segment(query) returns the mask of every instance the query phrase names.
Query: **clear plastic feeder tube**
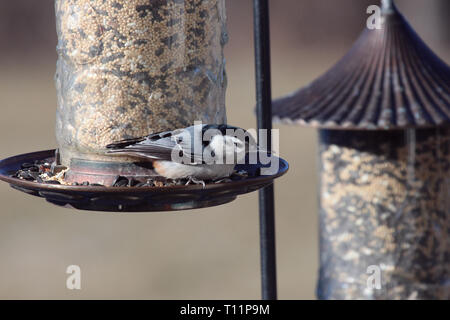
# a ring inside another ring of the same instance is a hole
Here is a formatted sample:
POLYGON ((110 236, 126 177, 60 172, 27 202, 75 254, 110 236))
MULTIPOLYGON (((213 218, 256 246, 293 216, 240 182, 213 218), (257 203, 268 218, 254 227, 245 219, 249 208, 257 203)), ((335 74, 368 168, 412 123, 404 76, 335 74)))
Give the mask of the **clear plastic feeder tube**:
POLYGON ((224 64, 223 47, 227 40, 225 6, 224 0, 80 0, 55 0, 58 37, 58 57, 56 80, 58 95, 58 104, 56 132, 63 164, 69 165, 72 158, 118 161, 104 155, 104 149, 107 144, 123 139, 143 136, 153 132, 184 127, 198 120, 208 123, 226 123, 225 101, 226 79, 224 64))

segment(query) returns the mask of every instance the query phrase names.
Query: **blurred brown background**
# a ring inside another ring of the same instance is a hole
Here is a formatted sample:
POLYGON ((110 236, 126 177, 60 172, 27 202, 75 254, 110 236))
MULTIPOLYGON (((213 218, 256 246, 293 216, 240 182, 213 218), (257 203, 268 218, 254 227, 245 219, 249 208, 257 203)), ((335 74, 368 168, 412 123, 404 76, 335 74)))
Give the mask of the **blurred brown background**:
MULTIPOLYGON (((72 211, 55 207, 41 200, 14 191, 2 182, 0 189, 0 298, 123 299, 259 299, 260 288, 257 194, 247 195, 230 204, 214 208, 176 213, 130 214, 105 214, 72 211), (82 268, 82 291, 66 290, 66 266, 77 264, 82 268)), ((53 0, 17 0, 0 2, 0 158, 55 147, 54 128, 56 97, 53 81, 56 57, 53 0)), ((280 96, 308 83, 327 69, 345 53, 365 25, 367 5, 377 4, 377 0, 272 0, 271 4, 273 69, 273 97, 280 96)), ((291 163, 290 173, 276 183, 277 234, 279 297, 283 299, 313 299, 318 268, 318 255, 316 197, 316 155, 314 130, 281 126, 281 155, 291 163)), ((250 0, 227 0, 230 38, 226 51, 228 66, 229 84, 227 105, 230 123, 247 128, 256 126, 253 114, 254 96, 252 29, 252 9, 250 0)), ((421 36, 446 62, 450 61, 450 0, 398 0, 397 4, 421 36)))

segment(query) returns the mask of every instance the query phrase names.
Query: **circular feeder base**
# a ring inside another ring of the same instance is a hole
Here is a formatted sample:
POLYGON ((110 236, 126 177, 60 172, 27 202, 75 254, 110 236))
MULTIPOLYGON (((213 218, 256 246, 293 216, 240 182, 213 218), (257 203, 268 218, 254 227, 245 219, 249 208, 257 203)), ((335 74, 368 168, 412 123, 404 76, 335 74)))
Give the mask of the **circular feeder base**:
POLYGON ((118 187, 57 185, 34 182, 12 177, 15 172, 20 169, 23 163, 32 163, 37 160, 44 160, 50 163, 54 161, 55 150, 43 151, 20 155, 0 161, 0 179, 8 183, 15 189, 34 196, 45 198, 48 202, 63 207, 84 210, 112 212, 143 212, 184 210, 210 207, 224 204, 235 200, 237 196, 258 190, 272 184, 275 179, 285 174, 288 170, 288 163, 280 158, 273 158, 280 161, 278 172, 272 175, 257 175, 263 166, 259 164, 253 164, 237 165, 236 170, 246 170, 249 174, 248 178, 227 182, 207 184, 204 188, 200 185, 182 185, 155 187, 118 187))
POLYGON ((49 196, 48 193, 45 197, 47 201, 55 205, 71 209, 95 211, 120 212, 152 212, 175 211, 187 210, 204 208, 222 205, 234 201, 237 197, 224 198, 213 200, 200 200, 184 201, 169 203, 165 201, 158 202, 151 199, 145 199, 145 197, 126 198, 106 196, 89 201, 79 201, 71 203, 67 203, 67 201, 58 199, 58 195, 55 197, 49 196))

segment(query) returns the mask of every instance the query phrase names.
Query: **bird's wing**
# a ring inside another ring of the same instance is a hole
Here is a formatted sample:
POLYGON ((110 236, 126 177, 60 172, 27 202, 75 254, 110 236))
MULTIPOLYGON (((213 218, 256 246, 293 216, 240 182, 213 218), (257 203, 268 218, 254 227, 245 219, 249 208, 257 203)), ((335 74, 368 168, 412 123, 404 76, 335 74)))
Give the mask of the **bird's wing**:
POLYGON ((161 160, 174 161, 173 155, 177 155, 177 160, 183 159, 184 163, 195 164, 199 164, 203 163, 202 159, 203 153, 203 147, 194 147, 193 139, 194 140, 193 130, 183 129, 178 129, 180 130, 168 131, 152 134, 146 137, 125 140, 114 143, 107 146, 109 150, 108 153, 118 153, 131 156, 140 157, 156 160, 161 160))
POLYGON ((118 150, 137 143, 144 141, 147 138, 145 137, 141 137, 139 138, 126 139, 107 145, 106 148, 109 149, 110 149, 110 151, 114 150, 118 150))

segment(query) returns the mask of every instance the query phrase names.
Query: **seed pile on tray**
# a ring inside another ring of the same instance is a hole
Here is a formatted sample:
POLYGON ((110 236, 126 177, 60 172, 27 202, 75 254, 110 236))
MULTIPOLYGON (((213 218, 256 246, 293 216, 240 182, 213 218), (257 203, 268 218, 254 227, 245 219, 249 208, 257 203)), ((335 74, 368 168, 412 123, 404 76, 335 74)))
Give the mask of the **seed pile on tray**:
POLYGON ((11 176, 19 179, 29 181, 48 184, 64 184, 64 175, 67 171, 67 167, 53 163, 52 164, 44 160, 38 160, 33 163, 23 163, 20 169, 11 176))
POLYGON ((223 47, 227 40, 224 0, 130 0, 126 1, 110 0, 56 0, 57 29, 59 38, 58 49, 59 56, 56 81, 58 92, 57 132, 64 165, 68 165, 70 158, 83 154, 85 158, 104 159, 103 149, 107 144, 124 139, 144 136, 153 132, 188 126, 198 119, 206 123, 226 123, 224 100, 226 81, 224 66, 223 47))
MULTIPOLYGON (((63 185, 80 186, 105 187, 105 185, 99 184, 91 184, 87 181, 81 182, 68 183, 64 178, 68 168, 64 166, 41 160, 30 163, 25 163, 21 165, 21 169, 11 175, 12 177, 28 181, 48 184, 63 185)), ((123 176, 117 176, 112 183, 111 187, 166 187, 180 185, 185 185, 188 183, 188 179, 167 180, 162 178, 158 179, 157 177, 145 179, 145 182, 123 176)), ((224 179, 217 181, 205 181, 206 184, 210 183, 229 182, 244 179, 249 177, 249 173, 245 171, 240 171, 235 173, 229 178, 224 179)))

